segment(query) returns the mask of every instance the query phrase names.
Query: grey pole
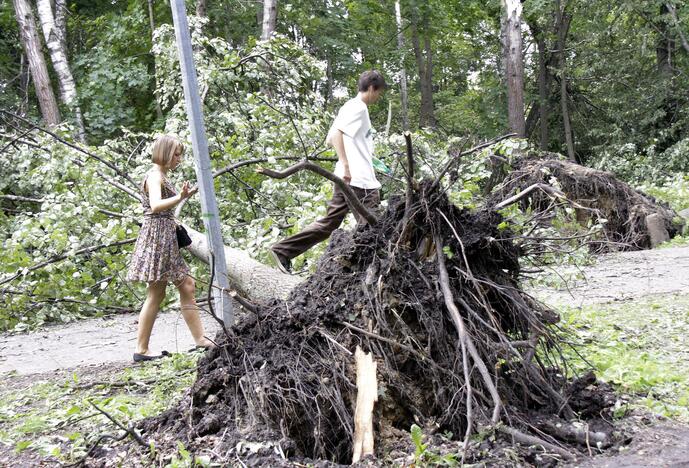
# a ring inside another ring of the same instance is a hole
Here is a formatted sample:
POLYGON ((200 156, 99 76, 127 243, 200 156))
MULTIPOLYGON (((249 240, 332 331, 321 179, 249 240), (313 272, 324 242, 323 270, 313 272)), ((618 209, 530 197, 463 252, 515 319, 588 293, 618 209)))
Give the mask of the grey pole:
POLYGON ((221 232, 219 216, 214 189, 208 147, 195 67, 193 61, 191 41, 184 0, 171 0, 173 19, 180 62, 188 121, 191 129, 192 147, 195 159, 195 166, 202 208, 202 214, 210 251, 214 258, 214 275, 217 287, 213 289, 215 309, 218 314, 222 311, 222 317, 226 326, 231 326, 233 321, 232 303, 228 292, 229 286, 223 241, 221 232))

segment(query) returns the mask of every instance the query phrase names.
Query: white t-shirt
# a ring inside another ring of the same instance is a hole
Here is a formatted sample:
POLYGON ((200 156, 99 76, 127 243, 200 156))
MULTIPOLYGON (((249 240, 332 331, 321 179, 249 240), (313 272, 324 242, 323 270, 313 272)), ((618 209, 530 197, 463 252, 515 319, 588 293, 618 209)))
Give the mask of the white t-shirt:
MULTIPOLYGON (((352 179, 349 185, 365 189, 377 189, 382 186, 376 178, 372 163, 373 147, 373 131, 370 120, 367 106, 358 95, 348 101, 341 107, 335 120, 328 133, 326 140, 329 144, 335 131, 340 130, 343 134, 344 147, 352 179)), ((339 160, 335 167, 335 175, 343 177, 345 172, 339 160)))

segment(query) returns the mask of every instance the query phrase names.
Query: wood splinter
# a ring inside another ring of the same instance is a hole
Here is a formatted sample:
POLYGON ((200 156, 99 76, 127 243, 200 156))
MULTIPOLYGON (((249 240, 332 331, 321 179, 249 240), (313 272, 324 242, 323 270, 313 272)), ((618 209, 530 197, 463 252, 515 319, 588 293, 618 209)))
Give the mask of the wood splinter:
POLYGON ((354 417, 355 429, 353 437, 353 456, 352 463, 356 463, 363 457, 374 454, 373 421, 373 411, 374 405, 378 398, 378 392, 376 372, 377 372, 377 364, 373 359, 371 353, 364 353, 358 345, 355 352, 355 359, 357 378, 357 399, 354 417))

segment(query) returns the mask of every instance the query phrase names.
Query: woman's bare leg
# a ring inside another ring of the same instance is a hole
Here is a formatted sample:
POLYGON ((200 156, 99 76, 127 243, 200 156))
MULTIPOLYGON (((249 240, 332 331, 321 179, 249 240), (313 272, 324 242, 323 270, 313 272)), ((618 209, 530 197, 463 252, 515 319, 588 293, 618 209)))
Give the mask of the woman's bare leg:
POLYGON ((200 318, 198 307, 195 300, 195 281, 188 275, 185 279, 176 285, 179 291, 182 315, 188 327, 197 346, 208 347, 213 346, 213 343, 204 336, 204 332, 203 325, 200 318))
POLYGON ((147 292, 147 296, 140 313, 138 321, 137 342, 136 353, 141 354, 149 354, 149 342, 154 323, 156 319, 160 306, 165 297, 167 282, 161 281, 159 282, 152 282, 148 283, 147 292))

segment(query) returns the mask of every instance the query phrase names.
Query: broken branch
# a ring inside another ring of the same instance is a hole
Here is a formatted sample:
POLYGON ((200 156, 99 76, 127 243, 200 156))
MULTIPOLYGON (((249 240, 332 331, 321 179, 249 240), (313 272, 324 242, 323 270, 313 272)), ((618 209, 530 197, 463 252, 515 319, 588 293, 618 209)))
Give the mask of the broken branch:
POLYGON ((277 171, 266 168, 258 168, 256 172, 278 179, 283 179, 303 170, 308 170, 317 174, 333 182, 342 190, 352 209, 362 216, 371 225, 377 224, 378 218, 369 210, 363 205, 349 185, 342 179, 331 172, 307 160, 302 160, 301 162, 289 167, 282 171, 277 171))

